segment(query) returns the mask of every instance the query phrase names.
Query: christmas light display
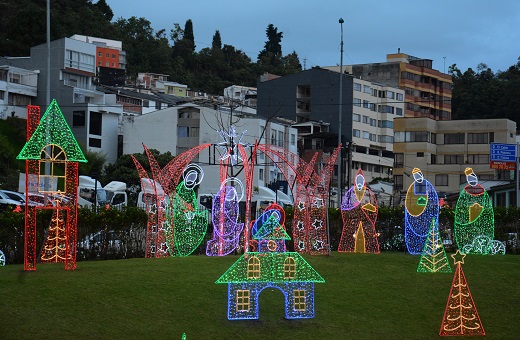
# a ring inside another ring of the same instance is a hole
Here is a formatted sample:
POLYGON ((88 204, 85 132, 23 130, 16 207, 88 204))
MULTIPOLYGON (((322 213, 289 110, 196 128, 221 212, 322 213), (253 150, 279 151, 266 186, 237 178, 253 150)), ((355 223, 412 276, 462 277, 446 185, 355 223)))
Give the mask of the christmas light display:
POLYGON ((465 255, 463 255, 457 250, 456 254, 452 255, 456 268, 445 311, 439 334, 442 336, 484 336, 485 332, 480 319, 462 268, 461 264, 463 264, 465 255))
MULTIPOLYGON (((285 212, 283 208, 279 205, 275 203, 268 205, 262 214, 253 223, 251 230, 251 235, 255 235, 262 226, 270 219, 275 219, 269 223, 277 223, 285 230, 285 212)), ((258 251, 258 240, 254 237, 250 241, 250 247, 254 251, 258 251)), ((280 251, 286 251, 285 242, 281 241, 275 241, 279 249, 284 249, 280 251)))
POLYGON ((5 266, 6 262, 6 259, 4 254, 3 251, 0 250, 0 266, 5 266))
POLYGON ((207 256, 223 256, 228 254, 235 250, 239 246, 240 235, 244 226, 244 223, 238 223, 239 211, 239 206, 238 204, 242 197, 244 191, 242 182, 236 178, 228 178, 222 184, 220 189, 213 199, 212 211, 213 233, 212 239, 208 241, 206 251, 207 256), (236 186, 226 185, 233 182, 240 190, 240 196, 236 186))
POLYGON ((359 168, 355 178, 355 185, 346 192, 343 198, 341 206, 341 211, 343 223, 343 227, 340 242, 338 248, 338 252, 375 253, 380 253, 378 238, 375 226, 378 210, 378 206, 375 194, 367 187, 362 170, 359 168))
MULTIPOLYGON (((494 237, 494 213, 491 199, 483 187, 478 182, 477 176, 471 168, 466 168, 465 173, 468 184, 462 189, 457 202, 455 212, 454 233, 456 242, 459 249, 462 249, 464 246, 473 244, 474 239, 478 236, 485 236, 492 240, 494 237)), ((489 251, 475 251, 480 254, 489 253, 489 251)))
MULTIPOLYGON (((322 283, 326 281, 296 252, 280 252, 274 247, 267 247, 259 252, 246 252, 215 282, 219 284, 228 284, 228 320, 249 319, 259 319, 259 296, 264 288, 277 288, 284 294, 285 302, 285 315, 286 319, 307 318, 314 318, 314 282, 322 283)), ((266 241, 276 241, 285 233, 278 223, 270 223, 276 220, 276 216, 272 216, 254 236, 262 244, 266 241)))
POLYGON ((178 186, 175 193, 170 196, 169 203, 166 210, 166 242, 170 255, 175 256, 188 256, 200 245, 206 233, 208 222, 207 211, 200 211, 196 196, 194 189, 203 179, 203 172, 199 165, 191 164, 184 170, 183 180, 178 186))
POLYGON ((491 239, 485 235, 479 235, 473 239, 472 243, 464 246, 462 249, 462 253, 467 254, 478 254, 485 255, 489 254, 492 255, 499 254, 504 255, 506 252, 506 248, 504 243, 500 241, 491 239))
POLYGON ((50 225, 47 231, 47 236, 42 248, 40 260, 42 262, 65 262, 67 254, 66 243, 67 238, 66 231, 66 223, 63 215, 67 215, 68 209, 62 209, 60 200, 56 200, 56 206, 53 210, 53 214, 51 220, 50 225))
POLYGON ((199 152, 211 145, 209 144, 204 144, 186 151, 177 156, 162 169, 161 169, 153 155, 143 143, 144 149, 150 165, 152 174, 152 178, 150 178, 147 172, 135 157, 131 156, 141 179, 141 186, 144 193, 145 208, 147 213, 148 219, 145 257, 147 258, 168 256, 164 224, 165 216, 165 207, 164 198, 174 193, 184 169, 199 152))
POLYGON ((334 150, 320 174, 316 171, 317 165, 316 163, 318 154, 314 155, 311 161, 307 163, 294 154, 286 150, 269 145, 259 145, 257 150, 261 151, 276 164, 284 164, 285 166, 280 169, 285 178, 291 183, 295 182, 295 190, 293 190, 295 206, 292 229, 295 248, 299 253, 309 253, 313 255, 326 255, 330 253, 330 247, 328 237, 327 215, 328 195, 328 191, 333 170, 341 146, 334 150), (298 160, 297 166, 294 160, 298 160))
MULTIPOLYGON (((39 107, 33 106, 28 106, 27 132, 27 141, 17 158, 26 161, 26 195, 34 191, 39 191, 51 194, 65 195, 68 199, 63 205, 53 209, 66 209, 67 213, 65 228, 64 247, 65 269, 73 271, 76 267, 77 210, 78 162, 87 162, 57 103, 53 99, 40 121, 39 116, 39 107), (48 181, 52 183, 54 179, 57 183, 57 189, 39 185, 48 181), (29 187, 30 178, 38 178, 37 188, 29 187), (50 172, 46 173, 47 164, 50 172)), ((24 260, 24 270, 36 270, 36 217, 38 209, 53 208, 52 206, 37 207, 26 204, 25 209, 24 260)), ((30 201, 27 196, 26 202, 30 201)))
POLYGON ((440 235, 435 219, 432 219, 430 229, 426 240, 418 267, 416 272, 452 272, 440 235))
POLYGON ((413 255, 422 253, 424 245, 430 226, 432 219, 434 219, 436 224, 438 223, 439 209, 439 202, 436 190, 430 182, 425 179, 420 169, 414 168, 412 172, 414 178, 414 182, 410 186, 407 192, 405 203, 405 242, 408 252, 413 255))

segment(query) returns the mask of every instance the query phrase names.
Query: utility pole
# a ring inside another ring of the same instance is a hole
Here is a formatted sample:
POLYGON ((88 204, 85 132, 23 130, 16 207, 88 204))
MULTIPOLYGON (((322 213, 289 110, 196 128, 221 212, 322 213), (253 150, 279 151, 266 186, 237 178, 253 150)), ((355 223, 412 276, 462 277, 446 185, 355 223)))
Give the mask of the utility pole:
MULTIPOLYGON (((343 107, 342 103, 343 99, 343 26, 344 20, 340 17, 339 22, 341 29, 340 57, 340 68, 339 91, 339 111, 338 142, 338 147, 342 142, 342 115, 343 107)), ((342 154, 342 147, 339 152, 338 161, 338 172, 337 195, 337 207, 340 207, 340 204, 342 196, 342 161, 343 163, 342 154)))

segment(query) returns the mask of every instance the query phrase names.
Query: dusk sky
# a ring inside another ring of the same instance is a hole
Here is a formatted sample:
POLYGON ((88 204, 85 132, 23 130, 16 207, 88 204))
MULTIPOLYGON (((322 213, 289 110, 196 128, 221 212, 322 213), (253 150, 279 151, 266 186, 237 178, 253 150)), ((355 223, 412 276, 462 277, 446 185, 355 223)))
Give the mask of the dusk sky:
POLYGON ((504 70, 517 63, 520 52, 520 0, 457 0, 415 1, 405 0, 383 1, 349 0, 296 1, 266 0, 262 1, 212 0, 190 1, 155 0, 106 0, 114 13, 114 20, 121 17, 127 19, 133 16, 147 18, 156 32, 164 28, 168 34, 174 23, 179 23, 183 29, 187 18, 193 21, 196 50, 211 46, 212 39, 216 30, 220 31, 222 43, 231 45, 243 51, 255 62, 267 39, 265 31, 269 24, 273 24, 283 35, 281 44, 284 56, 296 50, 303 66, 308 69, 314 66, 332 66, 340 63, 341 26, 337 21, 343 17, 344 50, 343 65, 379 62, 384 62, 388 53, 397 53, 398 48, 404 53, 421 58, 432 59, 434 69, 447 72, 450 65, 455 64, 463 71, 469 68, 476 69, 479 63, 486 63, 493 71, 504 70))

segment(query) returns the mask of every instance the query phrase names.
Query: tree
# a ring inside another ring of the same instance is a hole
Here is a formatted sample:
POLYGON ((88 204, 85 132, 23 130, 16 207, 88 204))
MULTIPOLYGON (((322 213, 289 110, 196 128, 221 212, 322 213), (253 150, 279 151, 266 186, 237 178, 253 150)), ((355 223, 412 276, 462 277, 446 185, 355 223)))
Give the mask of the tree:
POLYGON ((219 30, 216 30, 216 31, 213 37, 212 44, 212 50, 220 50, 222 49, 222 45, 221 36, 219 30))
POLYGON ((111 9, 105 0, 98 0, 98 2, 94 5, 105 17, 108 21, 111 21, 114 15, 113 11, 111 9))
POLYGON ((273 24, 269 24, 266 30, 266 35, 268 39, 265 43, 264 49, 259 53, 258 57, 259 61, 262 57, 268 56, 270 53, 276 58, 281 58, 282 52, 281 41, 283 37, 283 32, 278 32, 278 30, 273 24))

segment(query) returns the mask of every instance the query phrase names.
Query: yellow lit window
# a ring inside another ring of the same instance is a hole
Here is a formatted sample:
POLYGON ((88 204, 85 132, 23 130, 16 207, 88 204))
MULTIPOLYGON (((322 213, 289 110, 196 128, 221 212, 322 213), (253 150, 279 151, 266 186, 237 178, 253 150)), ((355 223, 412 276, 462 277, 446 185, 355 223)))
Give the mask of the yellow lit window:
POLYGON ((260 278, 260 261, 256 256, 252 256, 248 261, 247 272, 247 278, 250 279, 260 278))
POLYGON ((248 290, 237 290, 236 295, 236 311, 239 312, 246 312, 250 310, 250 291, 248 290))
POLYGON ((296 275, 296 265, 295 261, 293 257, 287 257, 284 262, 284 279, 294 279, 296 275))
POLYGON ((305 290, 293 290, 294 298, 294 310, 299 311, 305 311, 306 309, 306 299, 305 290))

